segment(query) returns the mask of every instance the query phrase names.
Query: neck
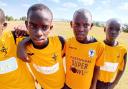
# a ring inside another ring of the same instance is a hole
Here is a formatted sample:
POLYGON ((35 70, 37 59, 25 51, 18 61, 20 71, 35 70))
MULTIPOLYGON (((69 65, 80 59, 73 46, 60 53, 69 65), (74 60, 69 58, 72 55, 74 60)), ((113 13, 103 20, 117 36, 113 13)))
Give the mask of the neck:
POLYGON ((118 44, 119 43, 115 40, 111 41, 106 39, 105 41, 104 39, 104 43, 110 46, 117 46, 118 44))
POLYGON ((42 49, 46 47, 48 44, 49 42, 48 38, 45 43, 41 45, 35 45, 32 41, 32 43, 34 47, 34 48, 38 49, 42 49))
POLYGON ((81 43, 86 44, 95 42, 95 39, 89 36, 85 37, 86 38, 82 41, 78 41, 81 43))

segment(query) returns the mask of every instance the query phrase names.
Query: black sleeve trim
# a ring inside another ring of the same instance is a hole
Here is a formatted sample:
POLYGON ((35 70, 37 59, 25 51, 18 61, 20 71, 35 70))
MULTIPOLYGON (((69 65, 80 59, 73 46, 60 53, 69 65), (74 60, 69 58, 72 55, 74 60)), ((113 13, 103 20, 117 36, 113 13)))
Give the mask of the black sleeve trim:
POLYGON ((124 60, 127 60, 127 51, 124 55, 124 60))
POLYGON ((64 48, 65 40, 62 36, 58 36, 60 41, 62 45, 62 50, 64 48))
POLYGON ((15 34, 15 31, 11 31, 15 42, 16 44, 16 38, 17 38, 15 34))

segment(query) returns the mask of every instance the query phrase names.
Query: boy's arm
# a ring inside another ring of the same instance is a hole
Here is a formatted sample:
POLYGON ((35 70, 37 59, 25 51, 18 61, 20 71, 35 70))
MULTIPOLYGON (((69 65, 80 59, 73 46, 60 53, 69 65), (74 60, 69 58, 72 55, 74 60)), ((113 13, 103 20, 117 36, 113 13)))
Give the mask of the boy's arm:
POLYGON ((30 61, 27 55, 26 51, 26 47, 30 42, 30 38, 28 37, 24 39, 20 42, 19 43, 17 47, 17 57, 21 59, 26 62, 30 62, 30 61))
POLYGON ((19 37, 28 36, 28 31, 25 26, 16 26, 18 27, 14 27, 14 31, 13 32, 16 37, 19 37))
POLYGON ((97 79, 99 74, 100 68, 99 66, 95 66, 93 75, 92 82, 90 88, 91 89, 96 89, 97 79))
POLYGON ((103 66, 104 62, 104 54, 105 50, 104 52, 105 45, 104 44, 100 44, 99 46, 99 50, 97 52, 98 56, 96 62, 93 74, 92 82, 90 88, 91 89, 96 89, 96 86, 99 74, 100 70, 100 66, 103 66))
POLYGON ((117 75, 110 89, 113 89, 118 83, 121 77, 122 76, 126 66, 127 58, 127 52, 124 56, 124 64, 122 72, 121 70, 119 70, 117 75))

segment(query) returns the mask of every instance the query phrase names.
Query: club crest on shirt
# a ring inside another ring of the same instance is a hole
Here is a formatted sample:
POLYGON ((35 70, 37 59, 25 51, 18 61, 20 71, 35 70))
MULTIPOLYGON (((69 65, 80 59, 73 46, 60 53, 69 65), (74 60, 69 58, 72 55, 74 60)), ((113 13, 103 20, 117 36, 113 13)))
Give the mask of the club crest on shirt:
POLYGON ((91 49, 90 49, 88 53, 89 57, 93 57, 95 54, 95 50, 91 49))
POLYGON ((32 53, 28 52, 30 53, 26 53, 31 56, 35 54, 33 53, 32 53))
POLYGON ((4 57, 7 53, 7 49, 9 48, 5 48, 3 45, 1 49, 0 47, 0 52, 4 53, 4 57))
POLYGON ((57 55, 54 53, 52 56, 52 57, 56 62, 57 58, 57 55))

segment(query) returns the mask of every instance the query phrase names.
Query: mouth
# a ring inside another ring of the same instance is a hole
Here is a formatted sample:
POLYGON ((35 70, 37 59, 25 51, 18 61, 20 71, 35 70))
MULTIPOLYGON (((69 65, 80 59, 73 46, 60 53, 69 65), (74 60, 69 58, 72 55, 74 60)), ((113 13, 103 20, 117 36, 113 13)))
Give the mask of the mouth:
POLYGON ((37 39, 37 38, 33 40, 34 42, 34 43, 38 44, 42 44, 45 40, 46 39, 40 38, 37 39))
POLYGON ((111 35, 110 36, 110 37, 115 38, 118 36, 113 34, 111 35))

